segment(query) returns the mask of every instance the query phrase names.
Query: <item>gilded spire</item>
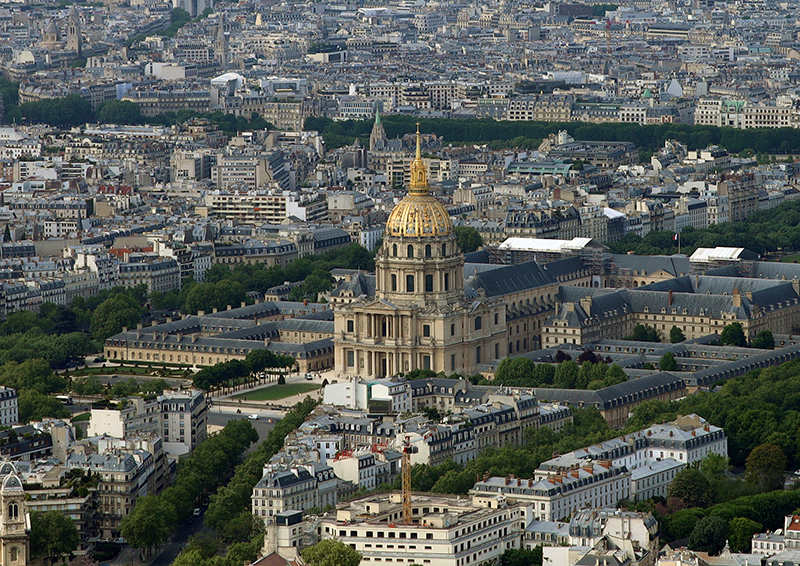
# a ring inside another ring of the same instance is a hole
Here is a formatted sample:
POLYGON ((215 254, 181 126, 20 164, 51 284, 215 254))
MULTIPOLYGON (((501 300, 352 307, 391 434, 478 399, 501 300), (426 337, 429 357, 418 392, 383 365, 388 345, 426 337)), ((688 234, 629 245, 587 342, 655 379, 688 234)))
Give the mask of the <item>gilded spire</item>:
POLYGON ((411 180, 409 188, 409 195, 420 196, 429 196, 429 190, 426 167, 422 159, 421 152, 421 136, 419 128, 420 125, 418 121, 416 135, 416 155, 410 166, 410 172, 411 180))

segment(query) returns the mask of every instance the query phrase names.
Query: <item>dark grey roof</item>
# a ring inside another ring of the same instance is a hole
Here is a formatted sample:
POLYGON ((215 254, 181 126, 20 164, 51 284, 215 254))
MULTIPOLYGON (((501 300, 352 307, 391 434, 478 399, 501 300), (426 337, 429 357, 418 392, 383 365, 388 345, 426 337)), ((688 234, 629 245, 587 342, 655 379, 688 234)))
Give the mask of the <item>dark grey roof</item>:
POLYGON ((667 372, 658 372, 642 378, 632 380, 594 391, 560 389, 538 388, 534 389, 537 398, 544 401, 556 401, 573 405, 592 405, 601 410, 605 410, 658 396, 668 391, 679 390, 685 386, 682 378, 667 372))
POLYGON ((586 270, 587 268, 582 258, 575 256, 550 262, 542 266, 543 270, 554 279, 568 275, 571 275, 586 270))
POLYGON ((484 249, 466 254, 465 255, 465 263, 489 263, 488 251, 484 249))
POLYGON ((553 284, 557 282, 550 275, 546 273, 538 263, 533 261, 520 264, 507 266, 487 272, 479 273, 464 286, 467 297, 476 297, 478 288, 484 288, 487 297, 497 297, 526 290, 553 284))
POLYGON ((339 297, 344 293, 348 293, 354 297, 364 296, 371 297, 375 296, 376 282, 376 277, 372 274, 359 273, 353 276, 348 280, 342 281, 335 289, 331 291, 331 296, 339 297))
POLYGON ((641 274, 651 274, 661 270, 665 271, 677 277, 691 273, 692 269, 689 260, 685 255, 657 256, 649 256, 618 254, 611 255, 611 258, 613 263, 622 268, 636 270, 641 274))

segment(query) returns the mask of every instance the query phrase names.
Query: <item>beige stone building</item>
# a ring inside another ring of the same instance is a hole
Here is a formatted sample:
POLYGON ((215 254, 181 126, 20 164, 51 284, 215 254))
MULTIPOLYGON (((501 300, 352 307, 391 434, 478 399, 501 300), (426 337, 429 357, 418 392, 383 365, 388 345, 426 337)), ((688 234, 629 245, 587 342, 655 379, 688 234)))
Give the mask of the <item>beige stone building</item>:
POLYGON ((667 340, 673 326, 680 328, 688 340, 711 334, 721 334, 725 326, 734 322, 740 322, 747 338, 752 339, 762 330, 769 330, 777 334, 790 334, 800 312, 800 284, 799 280, 787 281, 694 275, 679 277, 637 288, 613 291, 570 287, 560 287, 555 313, 546 320, 543 329, 543 347, 549 347, 564 344, 583 344, 604 339, 620 339, 630 335, 636 325, 641 324, 657 329, 663 340, 667 340))
POLYGON ((386 227, 383 245, 376 258, 375 293, 336 307, 334 326, 335 366, 339 375, 381 377, 417 369, 474 374, 481 363, 505 356, 507 344, 506 308, 501 300, 480 295, 469 299, 464 293, 464 257, 457 245, 452 222, 443 205, 430 195, 426 167, 421 155, 421 139, 418 131, 416 156, 410 167, 411 180, 408 194, 391 212, 386 227))

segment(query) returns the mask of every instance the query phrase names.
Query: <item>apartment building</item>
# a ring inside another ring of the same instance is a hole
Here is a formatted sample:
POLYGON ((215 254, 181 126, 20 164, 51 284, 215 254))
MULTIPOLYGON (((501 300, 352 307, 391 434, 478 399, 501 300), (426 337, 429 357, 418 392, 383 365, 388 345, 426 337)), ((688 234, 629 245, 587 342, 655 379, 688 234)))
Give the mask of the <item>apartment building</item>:
POLYGON ((434 566, 462 566, 494 562, 507 550, 520 547, 520 511, 518 505, 509 505, 496 498, 484 497, 485 505, 476 504, 462 498, 415 493, 412 499, 412 524, 403 524, 402 498, 400 493, 364 497, 352 501, 319 519, 317 531, 325 539, 336 539, 354 548, 363 555, 362 564, 416 564, 434 566))
POLYGON ((112 409, 92 409, 92 417, 88 429, 88 436, 107 435, 114 438, 125 439, 136 433, 150 433, 159 435, 163 440, 164 451, 176 457, 190 452, 206 438, 208 405, 204 393, 198 390, 187 390, 183 391, 169 391, 160 396, 151 398, 137 397, 125 398, 122 408, 112 409))
POLYGON ((16 390, 12 388, 4 386, 0 386, 0 426, 12 426, 18 424, 18 395, 16 390))
POLYGON ((289 510, 305 511, 313 508, 322 509, 337 505, 338 499, 339 481, 332 467, 323 463, 302 461, 294 461, 290 466, 279 464, 265 464, 263 476, 254 488, 251 498, 253 516, 262 518, 266 524, 269 518, 289 510))
POLYGON ((504 495, 509 502, 530 507, 531 520, 551 521, 562 520, 582 509, 615 506, 619 501, 630 497, 630 473, 625 467, 616 467, 606 460, 595 461, 566 471, 553 472, 537 470, 535 479, 504 478, 484 476, 469 492, 475 505, 485 504, 499 495, 504 495))
POLYGON ((210 111, 211 96, 209 90, 204 88, 165 88, 161 89, 145 87, 130 89, 120 100, 133 102, 139 105, 142 115, 148 117, 171 112, 179 112, 185 110, 190 110, 205 114, 210 111))
POLYGON ((160 492, 166 480, 167 468, 160 437, 145 435, 133 435, 125 440, 104 437, 90 439, 74 445, 65 462, 67 469, 81 469, 99 476, 97 520, 97 525, 101 538, 118 538, 120 531, 121 522, 132 510, 138 497, 160 492))
POLYGON ((134 287, 141 284, 147 285, 148 292, 155 292, 164 293, 181 288, 181 272, 179 264, 175 259, 161 257, 156 254, 129 254, 129 261, 119 263, 119 285, 126 287, 134 287))

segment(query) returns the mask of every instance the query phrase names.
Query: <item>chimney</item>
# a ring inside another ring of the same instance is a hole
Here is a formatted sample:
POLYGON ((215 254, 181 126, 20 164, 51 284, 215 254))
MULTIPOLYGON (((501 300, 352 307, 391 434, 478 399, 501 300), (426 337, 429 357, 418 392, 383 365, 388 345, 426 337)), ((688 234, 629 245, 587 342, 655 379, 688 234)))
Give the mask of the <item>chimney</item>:
POLYGON ((143 324, 142 323, 138 323, 137 325, 137 329, 141 330, 143 328, 143 324))
POLYGON ((212 314, 215 313, 219 312, 218 311, 217 307, 213 307, 212 312, 212 314))
POLYGON ((242 301, 240 305, 241 308, 242 306, 242 308, 246 306, 246 302, 244 301, 242 301))
POLYGON ((735 307, 741 307, 741 296, 738 289, 733 289, 732 300, 734 308, 735 307))
POLYGON ((508 486, 510 482, 510 478, 508 475, 505 479, 505 485, 508 486))
POLYGON ((205 311, 203 310, 198 310, 198 316, 203 316, 205 315, 205 311))
POLYGON ((488 472, 486 470, 483 475, 483 481, 487 481, 488 480, 490 476, 488 472))
POLYGON ((308 299, 304 299, 303 302, 303 306, 307 306, 308 304, 308 299))
POLYGON ((792 285, 794 292, 798 295, 800 295, 800 280, 796 279, 792 279, 792 285))
POLYGON ((226 310, 232 310, 232 305, 228 304, 230 305, 226 305, 226 310))
POLYGON ((668 305, 671 306, 673 302, 673 291, 671 288, 668 292, 668 305))
POLYGON ((123 333, 128 331, 128 327, 123 325, 122 330, 123 333))
POLYGON ((752 291, 747 290, 745 293, 746 298, 752 303, 753 301, 753 295, 752 291))
POLYGON ((581 298, 580 303, 581 306, 588 316, 591 317, 592 315, 591 311, 592 299, 592 298, 588 296, 586 297, 581 298))

